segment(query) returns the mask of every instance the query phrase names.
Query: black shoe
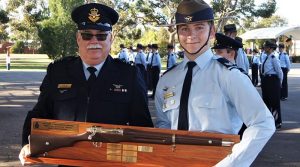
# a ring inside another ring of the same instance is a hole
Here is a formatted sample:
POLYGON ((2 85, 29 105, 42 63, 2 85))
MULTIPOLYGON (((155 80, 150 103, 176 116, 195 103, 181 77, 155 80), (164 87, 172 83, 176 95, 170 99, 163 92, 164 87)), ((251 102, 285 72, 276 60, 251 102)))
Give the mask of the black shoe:
POLYGON ((280 129, 282 125, 281 123, 277 124, 276 125, 276 129, 280 129))

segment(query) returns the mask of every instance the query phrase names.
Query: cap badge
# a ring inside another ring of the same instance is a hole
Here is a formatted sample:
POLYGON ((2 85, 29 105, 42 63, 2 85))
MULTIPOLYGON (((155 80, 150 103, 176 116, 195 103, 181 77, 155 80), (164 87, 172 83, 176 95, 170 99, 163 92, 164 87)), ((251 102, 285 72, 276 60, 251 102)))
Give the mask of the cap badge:
POLYGON ((94 8, 90 10, 89 17, 88 18, 93 22, 95 22, 99 20, 100 18, 100 14, 98 14, 98 9, 94 8))
POLYGON ((193 16, 189 16, 185 17, 186 22, 191 22, 193 18, 193 16))

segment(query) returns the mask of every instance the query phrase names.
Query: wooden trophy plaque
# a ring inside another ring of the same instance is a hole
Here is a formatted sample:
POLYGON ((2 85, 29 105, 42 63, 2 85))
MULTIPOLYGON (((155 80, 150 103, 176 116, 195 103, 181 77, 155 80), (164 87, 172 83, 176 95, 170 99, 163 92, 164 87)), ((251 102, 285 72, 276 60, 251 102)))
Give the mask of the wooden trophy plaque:
POLYGON ((140 166, 147 167, 171 167, 194 166, 200 167, 212 166, 216 164, 231 153, 232 146, 239 141, 239 135, 229 135, 213 133, 196 132, 139 127, 80 122, 40 119, 32 119, 30 141, 31 157, 26 158, 26 162, 31 162, 37 164, 52 164, 74 166, 116 167, 136 167, 140 166))

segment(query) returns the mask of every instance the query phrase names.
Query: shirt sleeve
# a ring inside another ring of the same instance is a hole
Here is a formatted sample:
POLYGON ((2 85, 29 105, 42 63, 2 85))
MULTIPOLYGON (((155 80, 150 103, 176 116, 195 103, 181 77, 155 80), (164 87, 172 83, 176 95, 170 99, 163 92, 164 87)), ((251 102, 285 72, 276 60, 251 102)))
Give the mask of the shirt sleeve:
POLYGON ((286 64, 287 69, 290 70, 290 65, 291 67, 290 62, 289 55, 287 54, 285 54, 286 64))
POLYGON ((232 149, 232 153, 226 157, 215 166, 220 167, 229 167, 250 166, 264 146, 271 137, 275 131, 274 119, 267 107, 265 105, 256 89, 253 86, 247 76, 235 70, 235 71, 228 75, 225 75, 226 80, 223 88, 226 96, 228 96, 230 103, 234 105, 238 114, 244 123, 246 124, 247 128, 244 132, 242 140, 238 143, 234 145, 232 149))
POLYGON ((283 79, 283 74, 280 63, 279 58, 278 60, 275 56, 275 58, 272 58, 272 63, 277 74, 281 82, 279 83, 282 83, 283 79))

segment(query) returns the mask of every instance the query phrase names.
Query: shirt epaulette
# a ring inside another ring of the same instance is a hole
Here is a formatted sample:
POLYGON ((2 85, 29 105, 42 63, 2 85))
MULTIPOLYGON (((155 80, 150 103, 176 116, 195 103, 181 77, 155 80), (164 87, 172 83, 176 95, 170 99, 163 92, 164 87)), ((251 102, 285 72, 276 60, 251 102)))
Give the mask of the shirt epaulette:
POLYGON ((230 70, 235 69, 237 69, 237 66, 228 60, 222 57, 220 58, 219 58, 216 60, 230 70))
POLYGON ((176 67, 178 64, 175 64, 175 65, 171 67, 171 68, 166 70, 162 75, 163 76, 164 75, 176 67))

